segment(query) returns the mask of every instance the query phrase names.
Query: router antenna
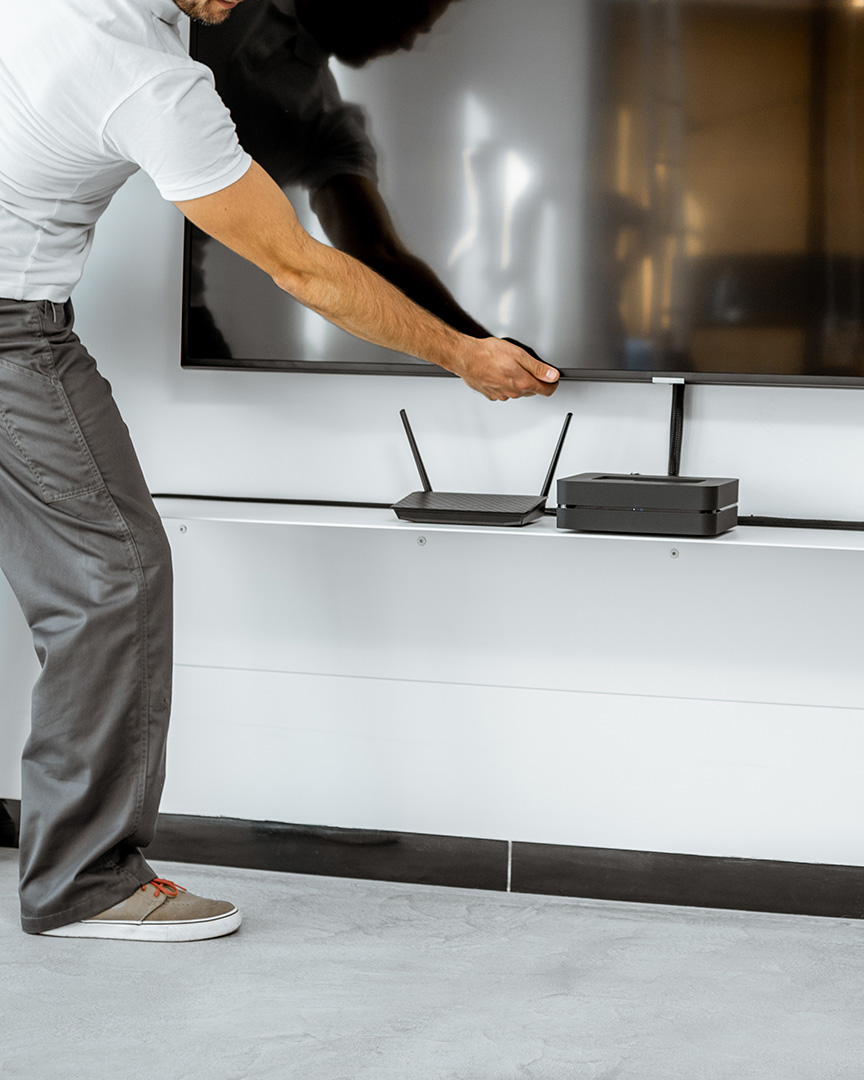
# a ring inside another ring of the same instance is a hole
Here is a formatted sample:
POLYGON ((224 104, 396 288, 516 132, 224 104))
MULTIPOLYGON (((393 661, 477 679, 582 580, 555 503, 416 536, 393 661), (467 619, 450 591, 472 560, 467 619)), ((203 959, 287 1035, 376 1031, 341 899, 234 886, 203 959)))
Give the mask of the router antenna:
POLYGON ((548 497, 555 471, 557 467, 560 456, 573 413, 567 413, 552 460, 543 486, 541 492, 541 497, 545 499, 548 497))
POLYGON ((431 493, 432 489, 425 469, 410 425, 408 420, 406 411, 402 409, 400 414, 417 468, 420 476, 424 491, 431 493))

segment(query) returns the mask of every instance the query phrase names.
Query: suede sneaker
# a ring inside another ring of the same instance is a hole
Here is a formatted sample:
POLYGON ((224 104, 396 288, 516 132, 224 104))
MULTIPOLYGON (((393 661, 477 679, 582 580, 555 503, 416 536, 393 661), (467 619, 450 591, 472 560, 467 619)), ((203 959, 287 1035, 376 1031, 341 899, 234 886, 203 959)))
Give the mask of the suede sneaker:
POLYGON ((233 933, 241 925, 241 917, 237 908, 229 902, 204 899, 165 879, 154 878, 126 899, 94 917, 42 932, 46 936, 101 938, 144 941, 173 942, 209 939, 233 933))

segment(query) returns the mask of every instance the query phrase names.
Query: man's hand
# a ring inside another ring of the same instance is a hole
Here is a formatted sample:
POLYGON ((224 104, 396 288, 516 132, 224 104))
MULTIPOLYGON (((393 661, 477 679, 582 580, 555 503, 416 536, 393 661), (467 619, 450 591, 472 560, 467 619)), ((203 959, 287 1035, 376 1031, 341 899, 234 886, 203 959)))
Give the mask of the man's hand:
POLYGON ((549 396, 557 389, 559 372, 544 362, 531 356, 521 348, 503 339, 488 338, 475 340, 475 349, 465 352, 450 369, 461 377, 466 384, 490 400, 504 400, 535 395, 549 396))
POLYGON ((534 394, 551 394, 559 373, 514 345, 495 338, 478 339, 462 334, 408 298, 405 294, 353 257, 317 242, 302 228, 286 195, 254 161, 246 175, 231 186, 206 197, 176 203, 181 212, 203 231, 267 272, 278 286, 339 327, 367 341, 426 360, 456 374, 490 400, 502 400, 534 394))

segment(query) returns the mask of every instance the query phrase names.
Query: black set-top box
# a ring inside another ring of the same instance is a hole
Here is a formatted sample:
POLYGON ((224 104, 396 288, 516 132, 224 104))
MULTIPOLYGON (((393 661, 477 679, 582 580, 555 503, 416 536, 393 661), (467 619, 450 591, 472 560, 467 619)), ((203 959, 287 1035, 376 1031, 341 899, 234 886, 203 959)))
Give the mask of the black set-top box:
POLYGON ((557 523, 559 528, 581 531, 650 534, 705 537, 716 536, 736 527, 738 519, 738 479, 596 473, 591 472, 559 479, 557 483, 558 506, 557 523))

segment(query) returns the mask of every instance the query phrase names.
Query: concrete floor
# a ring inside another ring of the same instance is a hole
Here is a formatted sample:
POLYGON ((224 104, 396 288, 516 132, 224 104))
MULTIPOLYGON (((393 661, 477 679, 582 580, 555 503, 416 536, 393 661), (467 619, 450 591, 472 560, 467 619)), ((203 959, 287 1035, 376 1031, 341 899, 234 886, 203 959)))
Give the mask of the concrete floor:
POLYGON ((159 863, 158 872, 201 894, 231 899, 244 909, 244 927, 229 939, 176 945, 26 937, 17 927, 16 851, 0 848, 0 1075, 5 1080, 125 1080, 139 1076, 209 1080, 668 1080, 861 1080, 864 1075, 864 922, 585 901, 159 863))

